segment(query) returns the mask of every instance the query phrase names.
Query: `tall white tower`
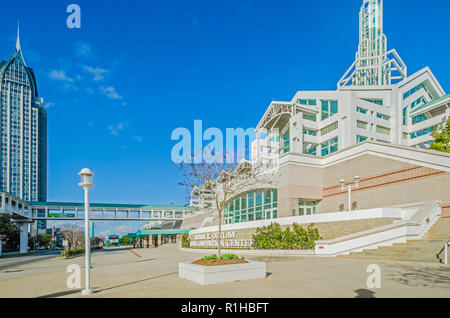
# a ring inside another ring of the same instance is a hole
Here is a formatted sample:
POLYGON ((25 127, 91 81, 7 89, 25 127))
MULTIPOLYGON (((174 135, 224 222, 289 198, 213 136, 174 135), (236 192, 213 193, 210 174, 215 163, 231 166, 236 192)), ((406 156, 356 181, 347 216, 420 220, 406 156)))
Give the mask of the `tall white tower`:
POLYGON ((356 55, 355 61, 338 83, 338 87, 347 86, 381 86, 390 85, 395 81, 403 79, 407 77, 407 67, 394 49, 387 52, 387 39, 383 31, 383 0, 364 0, 360 12, 359 46, 356 55))

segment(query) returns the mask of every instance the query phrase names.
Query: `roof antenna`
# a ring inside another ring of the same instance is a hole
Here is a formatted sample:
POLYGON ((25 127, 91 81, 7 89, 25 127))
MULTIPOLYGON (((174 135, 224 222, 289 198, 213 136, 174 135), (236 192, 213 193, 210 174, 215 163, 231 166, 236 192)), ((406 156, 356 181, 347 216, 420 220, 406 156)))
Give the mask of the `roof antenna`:
POLYGON ((16 46, 16 50, 19 51, 21 50, 20 43, 20 28, 19 21, 18 19, 17 32, 16 46))

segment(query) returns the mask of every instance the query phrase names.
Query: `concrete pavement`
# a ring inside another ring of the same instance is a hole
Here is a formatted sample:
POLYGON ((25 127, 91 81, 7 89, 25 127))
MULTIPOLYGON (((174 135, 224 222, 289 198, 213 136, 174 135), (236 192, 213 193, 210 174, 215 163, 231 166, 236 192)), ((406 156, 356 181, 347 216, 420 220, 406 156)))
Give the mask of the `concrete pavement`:
MULTIPOLYGON (((223 297, 227 298, 242 297, 417 297, 450 297, 450 266, 427 263, 380 261, 356 259, 306 257, 246 257, 250 259, 267 262, 268 275, 265 279, 228 283, 212 286, 202 286, 178 278, 178 261, 193 261, 199 258, 199 254, 178 251, 174 248, 144 249, 135 249, 133 254, 129 249, 120 248, 93 253, 91 279, 95 294, 89 297, 208 297, 223 297), (381 269, 381 289, 369 289, 366 282, 369 275, 366 268, 371 264, 378 264, 381 269)), ((67 288, 66 280, 69 275, 65 270, 69 264, 78 264, 81 268, 82 289, 84 285, 84 256, 68 259, 54 257, 30 263, 16 264, 0 271, 0 297, 82 297, 80 291, 67 288)), ((0 260, 0 268, 5 265, 4 260, 0 260)))

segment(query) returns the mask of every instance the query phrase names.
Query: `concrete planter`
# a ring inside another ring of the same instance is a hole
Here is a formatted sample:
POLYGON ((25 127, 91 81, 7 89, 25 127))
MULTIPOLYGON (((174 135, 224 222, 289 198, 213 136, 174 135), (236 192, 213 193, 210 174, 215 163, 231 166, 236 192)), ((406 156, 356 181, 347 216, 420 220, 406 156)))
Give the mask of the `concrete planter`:
POLYGON ((248 263, 227 265, 211 266, 205 266, 184 262, 186 263, 179 263, 179 277, 202 285, 208 285, 228 282, 249 280, 253 279, 264 278, 266 277, 266 264, 263 262, 255 262, 249 261, 248 263))

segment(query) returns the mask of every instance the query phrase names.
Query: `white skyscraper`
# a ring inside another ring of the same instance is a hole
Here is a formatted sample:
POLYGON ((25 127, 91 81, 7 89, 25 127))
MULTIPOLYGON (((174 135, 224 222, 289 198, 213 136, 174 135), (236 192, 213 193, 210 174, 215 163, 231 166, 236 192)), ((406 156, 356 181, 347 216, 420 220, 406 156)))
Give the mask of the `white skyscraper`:
POLYGON ((46 111, 43 105, 43 99, 38 96, 35 76, 33 70, 27 66, 22 55, 18 28, 16 46, 12 57, 7 61, 2 61, 0 65, 0 83, 1 145, 0 159, 1 163, 0 182, 1 190, 8 192, 26 201, 45 201, 47 186, 47 126, 46 111))

